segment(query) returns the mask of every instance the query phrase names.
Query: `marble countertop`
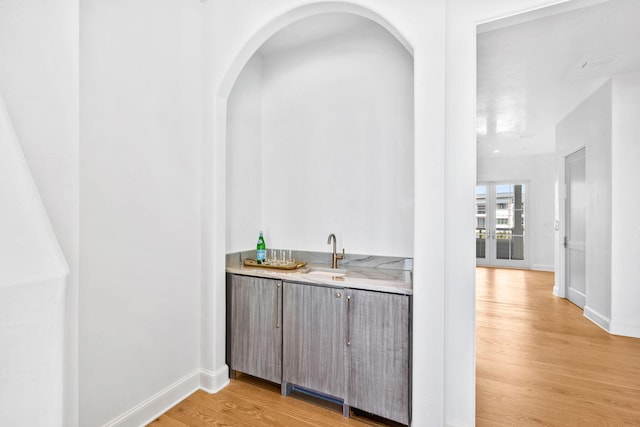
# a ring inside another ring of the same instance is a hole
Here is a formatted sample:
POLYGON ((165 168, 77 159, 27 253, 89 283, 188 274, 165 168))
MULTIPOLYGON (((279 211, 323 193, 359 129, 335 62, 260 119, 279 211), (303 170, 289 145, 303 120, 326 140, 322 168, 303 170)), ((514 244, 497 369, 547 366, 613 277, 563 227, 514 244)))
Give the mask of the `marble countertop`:
POLYGON ((301 283, 316 284, 334 287, 359 289, 399 294, 412 295, 412 272, 407 270, 400 270, 366 267, 350 265, 341 265, 338 270, 331 270, 327 264, 321 264, 311 263, 295 270, 283 270, 261 267, 246 266, 239 262, 228 262, 225 269, 228 273, 276 279, 301 283))

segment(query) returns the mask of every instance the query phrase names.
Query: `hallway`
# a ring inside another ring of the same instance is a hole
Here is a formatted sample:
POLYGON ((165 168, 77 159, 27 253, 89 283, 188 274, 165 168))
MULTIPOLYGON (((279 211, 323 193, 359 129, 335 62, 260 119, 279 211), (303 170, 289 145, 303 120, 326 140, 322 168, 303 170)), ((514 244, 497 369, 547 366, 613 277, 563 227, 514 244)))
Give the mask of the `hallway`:
POLYGON ((582 311, 567 300, 552 295, 554 275, 548 272, 486 268, 477 268, 476 285, 477 299, 476 316, 476 422, 478 426, 520 425, 576 426, 599 425, 640 425, 640 339, 610 335, 584 317, 582 311))

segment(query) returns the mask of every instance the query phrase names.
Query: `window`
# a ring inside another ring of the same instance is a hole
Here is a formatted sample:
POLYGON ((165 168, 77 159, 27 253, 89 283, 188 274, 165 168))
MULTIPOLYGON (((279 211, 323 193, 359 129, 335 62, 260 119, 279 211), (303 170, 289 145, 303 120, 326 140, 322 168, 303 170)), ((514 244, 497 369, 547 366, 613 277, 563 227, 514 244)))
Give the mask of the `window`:
POLYGON ((476 197, 475 201, 476 213, 476 256, 478 265, 527 266, 528 262, 525 258, 525 230, 526 222, 525 215, 526 183, 512 182, 502 183, 479 183, 476 188, 476 197), (483 238, 483 232, 491 238, 483 238))

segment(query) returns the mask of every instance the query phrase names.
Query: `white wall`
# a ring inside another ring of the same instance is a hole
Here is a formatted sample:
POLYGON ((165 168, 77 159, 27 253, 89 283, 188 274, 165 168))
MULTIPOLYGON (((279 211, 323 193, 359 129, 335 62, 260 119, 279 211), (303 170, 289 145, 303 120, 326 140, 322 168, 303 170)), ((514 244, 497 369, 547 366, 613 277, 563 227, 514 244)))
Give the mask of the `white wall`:
POLYGON ((88 0, 81 3, 80 58, 81 62, 80 233, 81 260, 80 279, 80 426, 97 426, 112 422, 121 425, 141 425, 198 387, 200 360, 200 149, 202 141, 202 3, 197 0, 144 0, 128 1, 88 0))
POLYGON ((0 3, 2 22, 0 29, 0 89, 23 152, 61 246, 69 263, 74 281, 77 267, 77 177, 78 121, 77 4, 72 0, 36 0, 25 3, 16 0, 0 3))
POLYGON ((638 219, 640 208, 640 193, 637 186, 640 181, 640 169, 637 164, 640 157, 640 145, 638 141, 640 129, 640 72, 614 76, 612 84, 612 111, 613 115, 611 156, 612 166, 612 180, 611 270, 611 302, 612 306, 611 333, 640 337, 640 314, 637 303, 640 299, 640 287, 638 283, 640 272, 640 226, 638 219))
MULTIPOLYGON (((640 173, 637 167, 637 157, 640 153, 637 142, 637 136, 640 129, 636 119, 640 113, 640 72, 615 76, 604 84, 557 125, 558 153, 560 157, 559 170, 562 175, 562 158, 581 146, 586 146, 586 175, 588 188, 586 260, 587 270, 587 301, 585 307, 585 316, 613 334, 640 337, 640 317, 635 302, 640 296, 636 280, 640 272, 637 261, 639 255, 640 229, 636 223, 635 214, 640 206, 636 186, 640 179, 640 173)), ((562 204, 559 199, 559 214, 563 215, 562 204)), ((558 242, 565 231, 561 226, 558 242)), ((558 251, 562 256, 563 250, 558 243, 558 251)), ((560 256, 558 262, 563 264, 564 258, 560 256)), ((559 181, 562 186, 563 179, 560 174, 559 181)))
POLYGON ((347 252, 386 255, 413 256, 413 61, 409 52, 384 29, 373 23, 346 34, 263 56, 261 90, 248 75, 251 71, 245 71, 235 86, 230 102, 242 96, 247 106, 244 112, 229 108, 229 116, 245 114, 231 122, 244 124, 245 134, 238 133, 238 125, 229 127, 228 160, 227 200, 235 199, 227 222, 236 235, 230 236, 233 248, 248 249, 255 244, 258 230, 264 228, 268 246, 306 250, 329 251, 326 241, 329 232, 337 233, 339 247, 347 247, 347 252), (250 92, 262 99, 262 120, 255 117, 255 96, 245 96, 250 92), (261 135, 255 135, 250 129, 253 123, 261 124, 261 135))
POLYGON ((22 151, 20 142, 12 125, 3 98, 0 93, 0 237, 0 335, 0 425, 62 425, 64 421, 64 336, 64 318, 68 268, 22 151))
POLYGON ((529 265, 532 270, 554 271, 554 241, 555 173, 555 154, 541 154, 495 158, 493 157, 479 158, 477 164, 477 176, 479 182, 518 181, 528 181, 529 186, 526 190, 529 194, 529 200, 526 208, 527 236, 529 240, 529 265))
MULTIPOLYGON (((611 156, 612 117, 611 94, 611 81, 608 81, 587 98, 556 126, 556 135, 557 153, 562 158, 582 147, 586 147, 586 179, 588 190, 586 221, 586 294, 585 315, 608 330, 611 317, 611 198, 611 175, 612 171, 611 156)), ((564 217, 558 217, 561 225, 558 242, 564 237, 564 217)), ((563 177, 558 177, 561 185, 564 181, 563 177)), ((563 252, 563 248, 559 245, 558 250, 563 252)), ((564 216, 564 211, 560 209, 560 214, 564 216)))
MULTIPOLYGON (((40 357, 57 353, 61 344, 54 339, 65 339, 64 366, 58 366, 59 374, 64 370, 64 407, 52 414, 52 423, 74 426, 77 422, 77 298, 78 276, 78 9, 78 0, 35 0, 29 1, 10 0, 0 2, 0 88, 21 149, 38 192, 57 241, 63 252, 70 272, 65 288, 64 281, 54 284, 62 289, 61 299, 53 298, 47 302, 43 294, 34 297, 33 304, 41 304, 43 316, 66 308, 65 330, 61 332, 62 321, 44 320, 40 327, 52 327, 50 340, 42 343, 40 357)), ((16 403, 20 391, 12 395, 15 400, 4 401, 13 410, 28 407, 23 416, 37 418, 62 401, 56 380, 49 389, 34 390, 36 400, 30 404, 16 403)), ((22 386, 47 381, 46 376, 37 378, 44 370, 53 369, 54 359, 49 366, 39 366, 32 355, 22 355, 21 363, 32 363, 32 372, 16 372, 17 375, 35 375, 32 379, 24 382, 22 386)), ((6 215, 17 214, 8 198, 3 197, 0 201, 1 222, 8 225, 12 223, 6 215)), ((28 255, 13 245, 17 242, 12 240, 10 246, 12 254, 23 254, 22 262, 30 262, 39 257, 39 251, 29 245, 28 255)), ((24 188, 14 178, 0 185, 10 185, 9 190, 19 195, 24 188)), ((35 216, 42 215, 42 211, 26 209, 20 221, 28 221, 35 216)), ((10 304, 18 295, 7 289, 2 295, 3 303, 10 304)), ((29 277, 41 271, 34 264, 27 264, 29 277)), ((25 244, 34 227, 19 236, 21 244, 25 244)), ((24 319, 34 320, 32 326, 37 327, 36 318, 29 316, 25 308, 24 319)), ((5 244, 9 241, 9 234, 0 233, 5 244)), ((52 239, 51 235, 38 234, 36 238, 52 239)), ((19 359, 21 347, 15 344, 14 349, 19 359)), ((40 335, 33 330, 28 340, 40 335)), ((14 425, 11 421, 4 423, 0 415, 0 424, 14 425)), ((22 263, 11 262, 13 269, 22 263)), ((31 290, 43 290, 34 285, 31 290)))
POLYGON ((274 247, 291 247, 302 250, 331 251, 326 239, 330 232, 336 233, 339 247, 353 253, 413 257, 413 57, 387 30, 375 25, 315 44, 265 56, 263 98, 263 152, 262 178, 263 224, 274 247))
POLYGON ((61 277, 68 274, 68 269, 40 196, 22 150, 20 141, 14 129, 1 93, 0 96, 0 199, 2 203, 0 207, 0 235, 4 237, 0 241, 0 287, 7 287, 42 281, 54 277, 61 277))
POLYGON ((65 275, 57 278, 23 283, 16 286, 2 286, 3 277, 0 278, 0 343, 0 426, 65 426, 64 413, 65 400, 64 371, 64 330, 66 287, 65 275))
MULTIPOLYGON (((226 168, 227 173, 226 210, 227 225, 226 230, 226 250, 230 253, 250 249, 257 242, 258 234, 262 227, 262 191, 263 185, 262 162, 262 104, 263 62, 261 54, 256 54, 249 61, 238 78, 228 101, 226 168)), ((270 247, 272 243, 267 240, 270 247)))

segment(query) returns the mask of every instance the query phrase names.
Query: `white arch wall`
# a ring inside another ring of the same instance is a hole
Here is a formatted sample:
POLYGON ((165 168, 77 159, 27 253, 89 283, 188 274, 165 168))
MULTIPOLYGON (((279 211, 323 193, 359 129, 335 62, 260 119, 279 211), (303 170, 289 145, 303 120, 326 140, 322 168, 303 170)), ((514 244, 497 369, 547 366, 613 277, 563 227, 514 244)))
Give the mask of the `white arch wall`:
POLYGON ((240 69, 263 40, 287 22, 317 10, 342 10, 360 13, 359 5, 380 15, 404 36, 414 52, 415 96, 415 169, 414 372, 413 381, 414 425, 473 425, 475 417, 474 272, 473 240, 470 232, 473 228, 473 190, 475 183, 475 24, 558 2, 492 0, 482 1, 458 0, 402 3, 380 0, 359 1, 348 5, 341 3, 314 4, 305 10, 294 8, 314 2, 283 0, 263 5, 248 1, 231 3, 218 0, 210 5, 210 96, 206 112, 214 120, 205 132, 205 141, 213 141, 211 148, 205 143, 203 198, 205 205, 203 214, 209 234, 204 236, 204 259, 213 260, 202 281, 210 304, 203 309, 212 316, 205 320, 203 340, 218 343, 203 351, 203 361, 213 371, 223 366, 224 308, 224 242, 214 236, 224 236, 224 184, 225 98, 240 69))
POLYGON ((354 29, 310 46, 304 45, 254 55, 238 78, 228 102, 227 139, 227 181, 226 252, 234 252, 251 248, 261 228, 270 247, 287 247, 310 251, 327 251, 326 236, 332 231, 348 253, 413 257, 413 57, 388 31, 371 21, 344 14, 324 14, 295 23, 297 29, 304 25, 317 26, 320 19, 325 26, 335 19, 349 19, 354 29))
MULTIPOLYGON (((224 155, 226 92, 242 66, 261 42, 288 22, 322 11, 342 11, 360 14, 365 13, 384 26, 386 20, 398 29, 397 22, 412 22, 414 16, 426 17, 421 26, 407 25, 404 37, 414 49, 415 92, 427 93, 433 104, 425 103, 427 95, 415 100, 416 118, 420 117, 415 129, 416 157, 421 159, 419 164, 427 179, 415 182, 415 218, 426 218, 419 223, 416 219, 416 235, 423 236, 429 234, 430 242, 444 242, 443 227, 430 227, 429 224, 444 224, 444 207, 442 203, 428 203, 443 200, 443 147, 438 147, 437 141, 443 141, 443 109, 436 107, 444 104, 444 47, 442 35, 444 31, 444 3, 407 7, 371 1, 364 4, 386 18, 381 22, 376 16, 354 5, 335 3, 321 3, 306 9, 290 10, 302 2, 281 2, 276 6, 272 3, 260 10, 253 17, 246 15, 247 7, 216 3, 220 8, 212 8, 213 32, 212 58, 220 59, 211 68, 214 76, 212 85, 213 93, 219 95, 210 100, 214 121, 211 134, 214 139, 211 155, 212 167, 204 166, 205 188, 209 178, 213 183, 212 193, 203 195, 205 206, 203 218, 214 218, 211 226, 210 249, 203 253, 204 259, 213 260, 211 276, 204 275, 204 289, 210 292, 212 305, 204 310, 214 316, 202 326, 215 325, 203 339, 218 343, 211 354, 203 353, 203 363, 212 365, 211 371, 216 372, 216 366, 224 366, 224 316, 224 241, 215 241, 214 235, 224 235, 224 209, 219 209, 224 198, 224 155), (427 51, 437 54, 435 60, 427 61, 427 51), (232 13, 243 13, 242 18, 235 19, 232 13), (206 176, 207 169, 212 169, 213 176, 206 176), (215 40, 224 40, 224 44, 216 45, 215 40), (424 191, 430 185, 435 191, 424 191), (216 17, 225 17, 219 23, 216 17), (221 70, 230 70, 226 76, 221 70), (380 6, 388 13, 381 13, 380 6), (246 39, 250 42, 243 47, 246 39), (245 27, 240 22, 251 25, 245 27)), ((414 321, 416 325, 432 325, 431 328, 420 327, 429 342, 442 342, 444 329, 443 321, 443 264, 442 247, 435 245, 416 245, 413 256, 426 261, 414 270, 415 290, 415 301, 422 300, 421 310, 415 310, 414 321)), ((426 381, 414 382, 414 402, 421 402, 414 408, 414 418, 442 420, 442 400, 444 355, 441 346, 428 351, 419 341, 415 347, 414 358, 422 363, 414 363, 414 377, 430 378, 426 381)))

